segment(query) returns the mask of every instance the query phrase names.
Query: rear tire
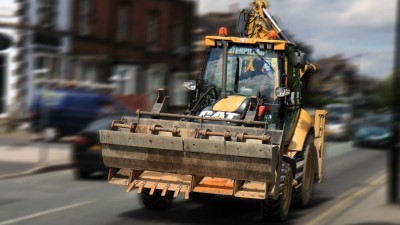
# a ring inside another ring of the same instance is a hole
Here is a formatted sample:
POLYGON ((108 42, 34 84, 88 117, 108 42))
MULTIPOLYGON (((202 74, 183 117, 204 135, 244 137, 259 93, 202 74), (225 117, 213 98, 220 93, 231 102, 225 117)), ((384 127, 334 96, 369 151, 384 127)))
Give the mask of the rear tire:
POLYGON ((261 202, 261 212, 264 219, 270 221, 283 221, 287 219, 288 214, 290 207, 292 194, 292 190, 293 176, 290 166, 288 164, 284 163, 281 170, 281 174, 279 188, 279 196, 277 200, 271 199, 266 199, 261 202))
POLYGON ((315 177, 315 171, 316 163, 315 165, 316 149, 314 143, 314 138, 312 134, 308 134, 305 144, 303 148, 303 151, 296 154, 296 173, 295 177, 297 184, 294 189, 293 198, 292 202, 294 207, 302 208, 307 206, 309 204, 312 194, 315 177))
POLYGON ((168 191, 166 195, 165 196, 161 196, 162 191, 160 190, 155 190, 154 194, 150 196, 150 189, 143 189, 142 193, 141 191, 141 196, 143 204, 149 209, 154 210, 164 210, 168 209, 171 205, 173 198, 173 192, 168 191))

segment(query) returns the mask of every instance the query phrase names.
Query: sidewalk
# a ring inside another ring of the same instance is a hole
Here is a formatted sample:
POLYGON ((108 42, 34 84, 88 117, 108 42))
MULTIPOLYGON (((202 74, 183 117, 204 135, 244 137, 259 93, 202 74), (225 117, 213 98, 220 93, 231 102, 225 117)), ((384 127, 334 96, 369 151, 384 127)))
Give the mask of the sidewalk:
POLYGON ((71 167, 71 150, 68 144, 33 142, 38 139, 38 135, 22 131, 18 131, 12 133, 4 134, 6 133, 0 134, 0 141, 2 142, 0 146, 0 166, 1 170, 0 175, 0 179, 26 175, 56 169, 68 168, 71 167))
POLYGON ((17 141, 24 142, 30 142, 40 140, 41 138, 40 134, 36 133, 29 132, 22 130, 15 130, 17 131, 9 132, 0 132, 0 141, 5 139, 10 140, 17 142, 17 141))
POLYGON ((328 225, 400 225, 400 203, 397 205, 391 205, 387 204, 387 195, 386 174, 381 174, 381 175, 346 193, 338 197, 333 204, 314 213, 307 218, 305 224, 310 225, 321 225, 319 224, 328 225))
POLYGON ((387 205, 387 187, 385 183, 379 187, 379 188, 358 201, 356 205, 348 209, 331 222, 330 225, 357 224, 369 224, 392 225, 396 225, 400 224, 400 203, 397 205, 387 205))

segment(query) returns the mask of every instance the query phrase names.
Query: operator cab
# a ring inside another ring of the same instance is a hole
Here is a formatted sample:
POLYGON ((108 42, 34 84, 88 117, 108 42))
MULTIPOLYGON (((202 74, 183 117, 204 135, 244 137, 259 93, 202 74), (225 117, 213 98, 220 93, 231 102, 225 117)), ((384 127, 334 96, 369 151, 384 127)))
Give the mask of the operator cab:
MULTIPOLYGON (((238 95, 250 97, 253 96, 258 96, 266 99, 269 103, 273 103, 277 99, 274 93, 275 88, 279 87, 279 79, 278 54, 272 50, 261 50, 256 46, 233 44, 228 47, 227 62, 227 95, 238 95)), ((210 87, 214 86, 218 92, 221 92, 222 86, 222 66, 223 48, 211 48, 210 52, 203 75, 204 87, 210 87)))
MULTIPOLYGON (((205 108, 200 112, 199 116, 213 116, 224 117, 227 119, 245 119, 251 97, 256 97, 259 103, 263 104, 262 111, 258 112, 258 119, 269 123, 271 128, 275 127, 278 118, 279 108, 279 99, 275 93, 276 88, 280 87, 280 81, 279 76, 281 72, 280 64, 278 61, 278 53, 271 49, 267 49, 264 44, 263 49, 257 44, 251 45, 230 42, 227 48, 226 61, 226 98, 214 99, 216 101, 211 103, 211 105, 205 108)), ((224 47, 216 46, 210 48, 203 72, 202 77, 202 81, 203 91, 211 88, 215 88, 217 94, 223 92, 223 81, 224 47)))
MULTIPOLYGON (((223 36, 209 36, 205 37, 205 43, 209 48, 200 79, 196 81, 186 82, 185 86, 192 91, 188 114, 198 116, 226 119, 265 121, 268 123, 268 129, 283 129, 283 126, 291 127, 296 122, 300 112, 301 105, 303 83, 311 72, 315 70, 314 66, 306 63, 305 56, 291 41, 251 38, 229 37, 223 36), (254 112, 249 114, 249 110, 254 112)), ((293 132, 293 129, 287 132, 293 132)))

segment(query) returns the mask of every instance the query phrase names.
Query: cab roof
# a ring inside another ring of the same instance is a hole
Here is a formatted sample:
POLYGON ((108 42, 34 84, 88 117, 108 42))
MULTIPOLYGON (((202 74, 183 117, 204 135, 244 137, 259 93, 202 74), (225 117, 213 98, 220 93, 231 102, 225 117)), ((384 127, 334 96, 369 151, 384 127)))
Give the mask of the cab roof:
POLYGON ((205 39, 205 44, 208 46, 216 46, 216 42, 219 41, 225 40, 233 43, 244 44, 258 44, 262 43, 269 44, 273 45, 273 50, 281 50, 281 51, 285 50, 287 45, 291 45, 295 46, 295 44, 291 42, 289 42, 282 40, 275 40, 259 39, 251 38, 233 37, 213 36, 206 36, 205 39))

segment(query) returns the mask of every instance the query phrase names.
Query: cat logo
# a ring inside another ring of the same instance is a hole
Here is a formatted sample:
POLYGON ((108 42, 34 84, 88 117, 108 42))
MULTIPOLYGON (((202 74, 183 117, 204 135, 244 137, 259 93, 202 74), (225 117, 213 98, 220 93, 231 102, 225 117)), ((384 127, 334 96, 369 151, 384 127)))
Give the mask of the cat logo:
POLYGON ((214 118, 229 119, 233 119, 240 116, 240 114, 236 113, 224 112, 220 112, 206 111, 202 111, 199 116, 210 118, 214 118))

